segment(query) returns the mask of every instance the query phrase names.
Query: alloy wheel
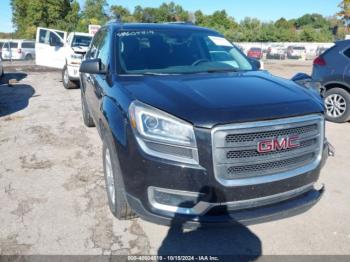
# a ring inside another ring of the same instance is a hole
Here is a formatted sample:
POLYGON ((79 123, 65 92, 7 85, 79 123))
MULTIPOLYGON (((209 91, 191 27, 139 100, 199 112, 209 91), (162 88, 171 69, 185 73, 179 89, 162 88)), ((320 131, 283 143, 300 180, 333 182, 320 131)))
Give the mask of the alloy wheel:
POLYGON ((342 96, 338 94, 332 94, 328 96, 327 96, 325 100, 325 104, 327 112, 327 113, 330 117, 337 118, 341 116, 345 113, 347 105, 346 106, 346 101, 343 96, 342 96))
POLYGON ((69 81, 68 70, 66 69, 65 68, 64 75, 63 79, 65 84, 67 85, 69 81))
POLYGON ((115 204, 115 188, 113 171, 112 166, 111 158, 109 149, 107 148, 105 152, 105 164, 106 180, 107 192, 114 207, 115 204))

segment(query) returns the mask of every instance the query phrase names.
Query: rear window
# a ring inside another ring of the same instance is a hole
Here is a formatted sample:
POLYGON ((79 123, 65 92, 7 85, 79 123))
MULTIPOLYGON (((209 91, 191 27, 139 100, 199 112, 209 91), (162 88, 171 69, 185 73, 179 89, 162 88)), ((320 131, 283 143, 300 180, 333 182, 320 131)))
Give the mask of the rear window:
MULTIPOLYGON (((332 50, 338 46, 334 45, 333 46, 325 50, 321 55, 322 56, 326 55, 327 54, 332 50)), ((344 53, 345 55, 345 52, 344 53)))
POLYGON ((305 47, 293 47, 294 50, 305 50, 305 47))
POLYGON ((29 48, 34 49, 35 47, 35 46, 34 42, 23 42, 22 44, 22 48, 29 48))
POLYGON ((18 48, 18 42, 10 42, 10 48, 18 48))
POLYGON ((254 51, 259 51, 260 53, 261 49, 262 48, 252 48, 249 50, 254 51))
POLYGON ((349 58, 350 58, 350 47, 349 47, 342 53, 345 53, 343 54, 349 58))

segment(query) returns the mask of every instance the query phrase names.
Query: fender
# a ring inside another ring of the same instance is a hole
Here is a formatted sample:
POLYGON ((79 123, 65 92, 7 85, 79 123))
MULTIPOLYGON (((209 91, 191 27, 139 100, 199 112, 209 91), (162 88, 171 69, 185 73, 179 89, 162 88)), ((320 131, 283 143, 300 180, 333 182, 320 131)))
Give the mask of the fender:
POLYGON ((113 136, 115 141, 119 143, 121 146, 126 147, 127 143, 127 125, 128 123, 126 119, 125 113, 120 106, 118 106, 116 102, 112 99, 105 95, 102 100, 101 107, 101 117, 99 125, 101 132, 102 137, 108 133, 113 136))

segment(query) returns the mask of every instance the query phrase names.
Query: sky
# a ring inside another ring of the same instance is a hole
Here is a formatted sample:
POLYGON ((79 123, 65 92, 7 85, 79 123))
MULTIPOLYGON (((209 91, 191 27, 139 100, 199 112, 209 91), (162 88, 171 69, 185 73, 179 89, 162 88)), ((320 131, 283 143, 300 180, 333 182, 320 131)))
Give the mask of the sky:
MULTIPOLYGON (((319 13, 325 16, 330 16, 335 14, 338 10, 338 5, 341 0, 244 0, 246 1, 238 0, 173 0, 176 4, 180 4, 185 10, 194 11, 199 9, 206 14, 210 14, 215 11, 225 9, 230 16, 234 17, 236 21, 239 21, 245 17, 255 17, 263 21, 274 21, 284 16, 286 19, 297 18, 307 13, 319 13)), ((10 0, 0 0, 0 32, 12 32, 14 29, 11 20, 11 13, 10 0)), ((163 0, 107 0, 109 5, 113 5, 117 4, 127 7, 131 12, 137 4, 145 7, 157 7, 162 3, 171 1, 163 0)), ((78 0, 82 6, 85 0, 78 0)))

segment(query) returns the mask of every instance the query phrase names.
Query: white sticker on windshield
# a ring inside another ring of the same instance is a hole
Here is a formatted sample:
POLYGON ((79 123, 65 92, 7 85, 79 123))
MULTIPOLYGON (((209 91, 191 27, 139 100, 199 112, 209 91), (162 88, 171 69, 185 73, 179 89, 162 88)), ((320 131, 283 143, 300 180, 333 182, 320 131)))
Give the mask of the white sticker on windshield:
POLYGON ((213 36, 209 36, 209 38, 215 45, 220 46, 227 46, 232 47, 233 45, 226 39, 222 37, 213 36))

